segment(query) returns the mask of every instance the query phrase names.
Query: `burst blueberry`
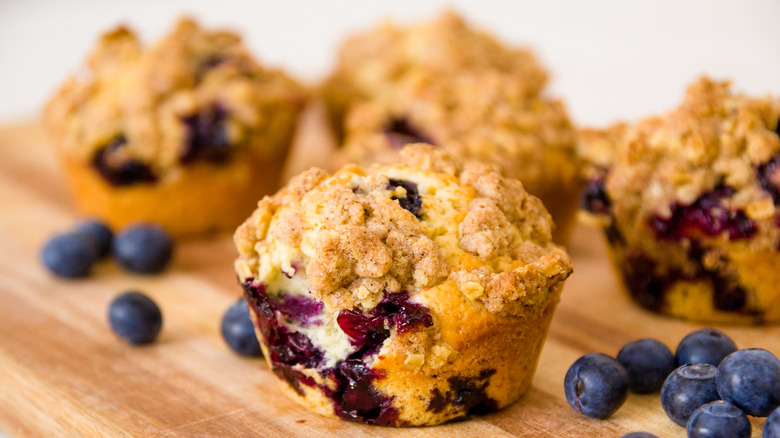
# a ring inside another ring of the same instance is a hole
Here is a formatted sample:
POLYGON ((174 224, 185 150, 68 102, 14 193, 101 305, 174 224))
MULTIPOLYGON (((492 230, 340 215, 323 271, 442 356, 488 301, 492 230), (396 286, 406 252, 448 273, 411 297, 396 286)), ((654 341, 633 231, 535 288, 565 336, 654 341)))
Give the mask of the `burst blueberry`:
POLYGON ((114 186, 125 186, 143 183, 152 183, 158 180, 148 165, 136 159, 121 157, 123 158, 115 158, 114 155, 118 155, 127 145, 127 139, 123 136, 119 136, 97 151, 93 157, 92 161, 92 165, 103 178, 110 184, 114 186))
POLYGON ((251 357, 262 357, 262 351, 254 330, 254 325, 250 317, 247 305, 243 298, 232 304, 224 314, 221 321, 221 333, 224 340, 232 350, 241 355, 251 357))
POLYGON ((737 351, 729 355, 723 360, 718 368, 717 388, 721 398, 733 403, 749 415, 763 417, 767 416, 780 405, 780 360, 767 350, 758 348, 751 348, 737 351))
POLYGON ((167 232, 157 225, 141 224, 129 228, 115 237, 113 245, 114 256, 120 265, 133 272, 142 273, 159 273, 166 267, 171 258, 173 250, 173 243, 167 232))
POLYGON ((719 399, 716 383, 717 368, 708 364, 693 364, 682 366, 671 373, 664 383, 661 394, 661 404, 668 417, 681 426, 685 426, 693 412, 701 406, 705 404, 719 399))
POLYGON ((113 239, 113 233, 109 227, 100 221, 94 220, 86 220, 78 223, 72 233, 87 240, 89 244, 93 246, 97 258, 102 258, 106 256, 110 253, 113 239))
POLYGON ((409 181, 390 179, 388 183, 388 189, 393 190, 398 187, 403 187, 407 193, 402 197, 397 197, 393 195, 392 199, 396 200, 400 203, 401 207, 412 213, 419 219, 422 205, 422 199, 419 193, 418 188, 416 183, 409 181))
POLYGON ((678 366, 689 364, 710 364, 717 367, 724 358, 731 353, 737 350, 737 347, 733 340, 723 333, 717 330, 710 328, 706 328, 691 333, 684 338, 678 345, 676 352, 676 362, 678 366))
POLYGON ((619 361, 603 353, 590 353, 581 357, 574 362, 567 372, 564 383, 565 396, 569 404, 578 412, 586 416, 596 418, 607 418, 617 411, 627 399, 629 380, 628 373, 619 361))
POLYGON ((134 291, 124 293, 116 297, 110 304, 108 310, 108 317, 111 328, 120 338, 133 345, 139 345, 151 343, 155 340, 162 327, 162 314, 156 303, 149 297, 139 292, 134 291))
POLYGON ((96 260, 96 252, 89 242, 78 235, 72 234, 62 234, 53 237, 46 243, 42 249, 40 257, 44 266, 57 276, 69 278, 77 278, 87 276, 96 260))
POLYGON ((660 390, 666 378, 675 368, 675 360, 674 356, 667 346, 655 339, 645 338, 625 345, 618 354, 617 358, 629 373, 629 387, 631 391, 638 393, 652 393, 660 390))
POLYGON ((750 438, 752 429, 751 425, 746 415, 741 410, 731 403, 721 400, 720 400, 701 405, 692 415, 687 425, 687 433, 689 438, 750 438))

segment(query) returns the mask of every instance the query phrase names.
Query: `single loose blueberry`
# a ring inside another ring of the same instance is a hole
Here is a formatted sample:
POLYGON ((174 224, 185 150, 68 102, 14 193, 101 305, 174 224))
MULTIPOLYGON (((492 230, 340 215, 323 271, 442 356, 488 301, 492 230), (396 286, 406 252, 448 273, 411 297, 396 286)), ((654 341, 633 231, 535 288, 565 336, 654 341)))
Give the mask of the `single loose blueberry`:
POLYGON ((73 232, 73 234, 80 236, 88 241, 94 248, 97 258, 102 258, 110 253, 113 237, 113 233, 110 228, 103 223, 96 220, 86 220, 77 224, 73 232))
POLYGON ((769 415, 764 425, 762 434, 763 438, 780 438, 780 408, 777 408, 769 415))
POLYGON ((230 348, 237 353, 244 356, 255 357, 262 357, 262 352, 254 330, 254 325, 250 317, 247 305, 243 297, 229 307, 222 317, 221 326, 221 333, 223 338, 230 348))
POLYGON ((731 403, 723 400, 719 400, 700 406, 692 415, 687 425, 687 433, 689 438, 750 438, 752 430, 751 424, 744 412, 731 403))
POLYGON ((718 368, 717 388, 722 399, 732 402, 746 413, 753 416, 764 417, 768 415, 780 405, 780 360, 767 350, 756 348, 750 348, 737 351, 729 355, 723 360, 718 368))
POLYGON ((133 345, 147 344, 153 342, 161 330, 162 322, 162 315, 160 309, 154 301, 142 293, 133 291, 124 293, 116 297, 109 305, 108 314, 109 323, 114 332, 121 338, 133 345))
POLYGON ((679 367, 670 374, 664 383, 661 394, 661 404, 668 417, 681 426, 685 426, 693 412, 701 406, 705 404, 719 399, 716 382, 716 377, 719 369, 709 364, 692 364, 679 367))
POLYGON ((114 256, 121 265, 132 272, 143 273, 157 273, 163 270, 171 259, 173 248, 172 240, 166 231, 157 225, 143 224, 132 226, 115 237, 113 245, 114 256))
POLYGON ((676 364, 679 366, 690 364, 710 364, 717 367, 723 358, 738 349, 733 340, 723 333, 717 330, 710 328, 706 328, 691 333, 684 338, 679 344, 676 351, 676 364))
POLYGON ((88 275, 92 266, 96 260, 96 252, 89 242, 77 235, 73 234, 62 234, 53 237, 46 243, 42 249, 40 257, 44 266, 57 276, 72 278, 84 277, 88 275))
POLYGON ((655 339, 645 338, 625 345, 618 354, 617 358, 629 373, 629 388, 634 392, 643 394, 656 392, 660 390, 666 378, 675 368, 675 357, 667 346, 655 339))
POLYGON ((628 434, 622 436, 621 438, 658 438, 657 436, 651 433, 641 431, 643 432, 632 432, 628 434))
POLYGON ((627 398, 629 377, 628 373, 622 365, 615 359, 602 353, 589 353, 576 360, 569 369, 566 375, 564 383, 565 396, 570 405, 578 412, 589 417, 604 419, 612 415, 623 405, 627 398))

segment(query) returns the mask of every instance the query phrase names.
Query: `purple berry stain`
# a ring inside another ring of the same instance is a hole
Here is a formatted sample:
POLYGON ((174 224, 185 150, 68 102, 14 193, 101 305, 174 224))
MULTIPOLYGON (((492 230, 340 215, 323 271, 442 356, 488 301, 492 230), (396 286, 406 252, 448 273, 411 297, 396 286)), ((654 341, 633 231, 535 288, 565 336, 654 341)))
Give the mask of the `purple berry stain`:
POLYGON ((150 167, 138 160, 132 159, 120 159, 112 157, 127 146, 127 139, 123 136, 119 136, 97 151, 92 159, 92 165, 104 179, 113 186, 126 186, 141 183, 155 183, 157 179, 150 167))
POLYGON ((188 163, 198 160, 218 163, 224 162, 229 158, 230 146, 226 124, 227 118, 227 112, 222 106, 216 105, 210 110, 200 112, 183 118, 182 120, 187 129, 187 135, 179 158, 182 163, 188 163))
POLYGON ((419 220, 422 203, 422 199, 419 193, 418 188, 416 183, 410 181, 391 179, 389 179, 387 189, 392 190, 398 187, 403 187, 406 191, 406 195, 402 198, 392 197, 392 199, 399 201, 400 206, 415 215, 419 220))
POLYGON ((432 140, 419 129, 412 124, 406 117, 398 117, 391 120, 386 124, 383 130, 391 146, 396 149, 400 149, 407 144, 412 143, 423 143, 434 144, 432 140))

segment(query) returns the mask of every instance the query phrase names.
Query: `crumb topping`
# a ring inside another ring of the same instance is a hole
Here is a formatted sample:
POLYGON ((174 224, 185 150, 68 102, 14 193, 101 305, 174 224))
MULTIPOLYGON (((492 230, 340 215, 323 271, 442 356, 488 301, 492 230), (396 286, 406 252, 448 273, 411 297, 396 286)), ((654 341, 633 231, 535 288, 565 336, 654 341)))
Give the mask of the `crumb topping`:
POLYGON ((236 268, 242 282, 249 278, 259 279, 292 264, 304 269, 310 283, 310 293, 331 309, 374 308, 386 293, 408 292, 411 296, 451 278, 469 299, 483 303, 490 312, 519 313, 522 307, 543 300, 547 289, 571 274, 571 261, 566 253, 551 242, 551 220, 540 201, 526 193, 519 181, 507 179, 487 165, 462 164, 440 148, 420 144, 407 146, 402 152, 402 162, 394 165, 375 165, 366 169, 349 164, 332 175, 315 168, 300 175, 274 196, 263 198, 254 214, 236 231, 235 241, 240 253, 236 268), (402 199, 413 195, 421 197, 418 215, 405 208, 402 199), (390 184, 390 180, 408 182, 407 187, 390 184))
POLYGON ((44 110, 44 119, 48 129, 63 153, 88 161, 108 145, 122 138, 122 147, 109 151, 112 162, 136 162, 151 166, 157 175, 202 155, 213 161, 221 159, 232 149, 250 148, 274 157, 276 144, 251 140, 257 136, 279 136, 275 132, 296 122, 288 113, 297 113, 304 100, 304 89, 280 71, 264 69, 250 56, 237 35, 225 31, 205 32, 193 20, 181 19, 171 33, 150 48, 144 48, 131 30, 120 27, 104 35, 91 55, 86 68, 66 81, 44 110), (202 150, 204 146, 217 145, 217 150, 202 150))

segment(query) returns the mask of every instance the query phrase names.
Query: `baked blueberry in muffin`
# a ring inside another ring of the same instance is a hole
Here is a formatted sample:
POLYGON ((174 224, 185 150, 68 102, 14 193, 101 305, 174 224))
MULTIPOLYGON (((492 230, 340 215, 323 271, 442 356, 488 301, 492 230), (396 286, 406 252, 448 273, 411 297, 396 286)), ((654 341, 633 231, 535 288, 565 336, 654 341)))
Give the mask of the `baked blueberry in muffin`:
POLYGON ((435 146, 416 144, 402 149, 402 163, 362 167, 349 164, 332 175, 315 168, 295 178, 277 194, 262 199, 253 215, 236 231, 235 239, 240 255, 235 265, 267 360, 286 392, 296 401, 321 414, 364 423, 397 426, 430 425, 494 411, 512 403, 528 389, 563 283, 571 272, 571 260, 563 250, 551 242, 551 219, 539 200, 527 194, 518 181, 505 178, 487 165, 462 164, 435 146))
POLYGON ((780 216, 777 209, 780 178, 776 170, 780 155, 778 132, 780 101, 772 97, 756 98, 732 92, 729 83, 703 78, 689 87, 684 101, 676 110, 629 125, 618 125, 603 132, 587 131, 583 133, 585 156, 592 165, 581 206, 605 229, 615 264, 631 296, 644 307, 660 312, 701 321, 756 323, 780 320, 779 274, 780 216))
POLYGON ((91 55, 86 70, 68 79, 50 101, 44 112, 44 122, 62 160, 78 205, 84 213, 102 218, 116 229, 136 220, 159 223, 174 235, 189 235, 217 229, 233 228, 251 211, 257 198, 276 189, 280 173, 305 96, 304 89, 282 72, 263 68, 249 55, 237 35, 223 31, 207 32, 191 20, 182 19, 171 33, 150 47, 144 47, 129 29, 120 27, 104 35, 91 55))
POLYGON ((490 164, 508 177, 521 180, 526 190, 541 199, 555 220, 554 240, 565 241, 577 209, 577 196, 581 185, 579 167, 575 149, 576 133, 561 102, 546 96, 544 87, 547 75, 530 52, 505 46, 491 36, 468 26, 461 18, 450 12, 433 21, 403 28, 389 23, 372 31, 350 38, 342 47, 338 67, 325 86, 325 96, 343 139, 343 145, 336 158, 337 165, 348 163, 390 163, 398 160, 399 150, 405 143, 424 142, 439 146, 462 160, 490 164))

